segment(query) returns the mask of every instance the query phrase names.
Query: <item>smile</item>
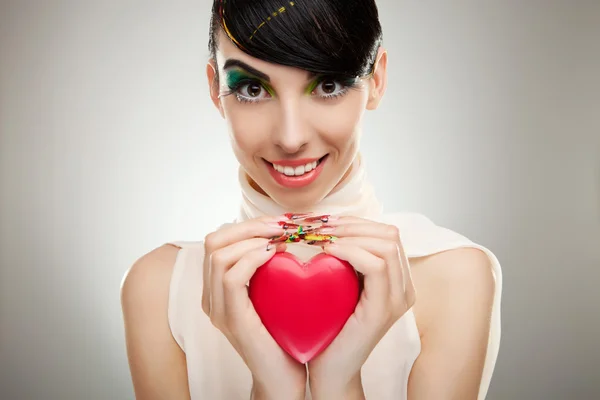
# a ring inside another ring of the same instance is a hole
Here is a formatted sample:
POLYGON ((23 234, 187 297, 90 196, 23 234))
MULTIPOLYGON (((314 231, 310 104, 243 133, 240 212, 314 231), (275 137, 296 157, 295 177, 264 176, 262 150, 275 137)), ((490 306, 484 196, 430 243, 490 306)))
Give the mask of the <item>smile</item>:
POLYGON ((326 155, 318 159, 284 160, 270 162, 265 160, 268 166, 271 175, 277 183, 287 188, 296 188, 308 185, 316 179, 322 170, 328 155, 326 155))

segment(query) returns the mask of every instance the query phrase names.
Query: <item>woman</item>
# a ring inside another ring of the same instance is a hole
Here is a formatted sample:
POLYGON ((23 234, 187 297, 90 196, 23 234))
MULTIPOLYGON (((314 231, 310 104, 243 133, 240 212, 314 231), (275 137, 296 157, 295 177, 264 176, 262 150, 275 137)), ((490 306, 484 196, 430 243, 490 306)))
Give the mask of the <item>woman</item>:
POLYGON ((485 399, 499 347, 501 275, 497 258, 487 249, 416 214, 383 214, 367 178, 358 150, 363 111, 376 109, 386 89, 387 55, 381 44, 382 33, 374 0, 252 0, 214 1, 207 71, 211 100, 227 123, 233 150, 240 164, 239 177, 243 200, 239 218, 196 242, 172 242, 141 257, 128 272, 121 289, 129 360, 136 394, 139 399, 394 399, 485 399), (355 311, 333 342, 304 366, 288 355, 267 332, 249 300, 246 284, 257 269, 278 252, 289 251, 304 259, 322 251, 350 263, 363 277, 363 289, 355 311), (320 239, 285 245, 293 222, 311 231, 320 239))

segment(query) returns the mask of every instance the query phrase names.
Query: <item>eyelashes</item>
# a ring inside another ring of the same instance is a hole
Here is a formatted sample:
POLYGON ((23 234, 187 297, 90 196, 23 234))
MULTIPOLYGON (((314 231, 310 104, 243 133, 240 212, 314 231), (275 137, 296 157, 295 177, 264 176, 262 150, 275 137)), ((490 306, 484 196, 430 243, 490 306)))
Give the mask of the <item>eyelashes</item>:
MULTIPOLYGON (((227 77, 227 84, 228 90, 220 94, 220 97, 235 95, 237 100, 241 103, 256 103, 276 97, 273 89, 267 84, 256 78, 245 76, 238 71, 233 71, 227 77)), ((353 78, 329 76, 320 76, 313 81, 306 90, 306 95, 312 95, 320 99, 326 100, 333 100, 345 96, 351 90, 362 89, 361 79, 357 77, 353 78), (312 94, 315 90, 319 91, 323 84, 328 84, 327 89, 321 94, 312 94), (330 90, 333 83, 333 91, 330 90)))
POLYGON ((324 76, 317 79, 315 83, 311 86, 313 90, 306 90, 309 94, 311 93, 325 83, 334 84, 334 87, 341 86, 340 90, 336 92, 330 93, 326 93, 316 96, 325 99, 334 99, 345 95, 352 89, 357 89, 362 86, 359 85, 360 81, 358 78, 342 78, 330 77, 324 76))
POLYGON ((248 93, 248 89, 256 92, 256 88, 260 92, 257 94, 263 96, 267 94, 273 97, 274 93, 262 81, 252 78, 244 78, 246 79, 239 80, 234 83, 228 83, 228 90, 220 95, 222 97, 232 95, 232 94, 236 96, 237 100, 243 103, 254 103, 268 99, 263 97, 257 98, 248 93))

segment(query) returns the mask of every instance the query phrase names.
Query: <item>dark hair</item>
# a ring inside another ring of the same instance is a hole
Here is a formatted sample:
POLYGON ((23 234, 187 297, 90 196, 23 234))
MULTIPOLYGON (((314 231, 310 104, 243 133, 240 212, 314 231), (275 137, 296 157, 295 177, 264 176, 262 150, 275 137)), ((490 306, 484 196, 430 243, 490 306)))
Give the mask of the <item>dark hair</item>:
POLYGON ((268 62, 295 67, 319 74, 354 77, 367 75, 371 73, 382 38, 382 31, 378 16, 378 10, 374 0, 214 0, 210 28, 209 50, 212 57, 216 59, 218 29, 223 29, 227 36, 243 51, 251 56, 268 62))

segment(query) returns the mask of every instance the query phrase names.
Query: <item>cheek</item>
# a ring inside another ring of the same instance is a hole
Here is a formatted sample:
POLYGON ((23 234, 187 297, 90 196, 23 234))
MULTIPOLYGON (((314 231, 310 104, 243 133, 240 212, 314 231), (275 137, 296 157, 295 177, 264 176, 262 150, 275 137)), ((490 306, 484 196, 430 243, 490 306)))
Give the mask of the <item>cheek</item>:
POLYGON ((269 122, 268 113, 262 105, 252 105, 240 104, 234 99, 227 99, 223 106, 230 136, 234 146, 240 149, 243 153, 247 153, 251 154, 264 145, 264 142, 269 139, 269 122))
POLYGON ((351 146, 357 136, 359 131, 363 113, 365 108, 362 93, 350 93, 337 104, 333 105, 322 106, 314 113, 317 129, 325 135, 326 139, 336 145, 336 147, 351 146))

